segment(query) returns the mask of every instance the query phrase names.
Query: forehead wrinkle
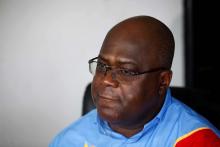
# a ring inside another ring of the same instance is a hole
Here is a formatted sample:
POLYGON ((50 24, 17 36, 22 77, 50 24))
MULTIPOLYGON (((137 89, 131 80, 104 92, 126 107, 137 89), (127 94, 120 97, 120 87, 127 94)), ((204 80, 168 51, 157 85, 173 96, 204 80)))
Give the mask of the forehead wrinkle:
POLYGON ((106 55, 100 54, 98 57, 102 60, 111 64, 116 65, 123 65, 128 64, 138 66, 137 62, 136 62, 133 60, 127 58, 116 56, 118 55, 106 55))
POLYGON ((124 40, 117 41, 111 40, 106 40, 103 44, 101 49, 99 55, 106 60, 113 61, 114 61, 121 64, 129 64, 138 65, 143 63, 142 59, 143 57, 140 58, 140 55, 145 57, 146 53, 147 55, 146 45, 143 43, 138 43, 130 42, 130 41, 126 39, 124 40), (138 53, 140 54, 137 54, 138 53))

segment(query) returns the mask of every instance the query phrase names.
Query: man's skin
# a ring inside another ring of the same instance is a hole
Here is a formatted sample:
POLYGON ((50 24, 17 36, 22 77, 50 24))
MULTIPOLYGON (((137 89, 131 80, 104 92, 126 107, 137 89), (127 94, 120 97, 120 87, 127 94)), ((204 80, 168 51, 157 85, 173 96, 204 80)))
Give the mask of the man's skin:
POLYGON ((128 19, 118 24, 109 31, 104 41, 99 54, 99 61, 115 68, 123 68, 140 72, 157 68, 165 68, 168 70, 160 70, 156 72, 143 74, 132 80, 127 82, 121 82, 113 77, 112 71, 108 71, 105 76, 95 75, 92 84, 92 94, 93 100, 96 105, 99 116, 104 120, 108 122, 109 126, 115 131, 127 137, 130 137, 142 130, 145 124, 154 118, 160 110, 163 104, 167 89, 170 83, 172 76, 171 65, 174 48, 174 40, 172 35, 168 28, 164 24, 153 18, 146 16, 141 16, 128 19))

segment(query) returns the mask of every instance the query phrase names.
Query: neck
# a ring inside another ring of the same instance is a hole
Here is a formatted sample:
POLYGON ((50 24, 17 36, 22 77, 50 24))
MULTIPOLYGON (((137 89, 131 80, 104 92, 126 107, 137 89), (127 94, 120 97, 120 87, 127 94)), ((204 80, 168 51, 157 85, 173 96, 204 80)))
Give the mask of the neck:
POLYGON ((117 132, 123 135, 128 138, 136 134, 141 131, 144 127, 143 125, 141 126, 136 127, 132 128, 122 126, 113 124, 109 124, 112 129, 117 132))
POLYGON ((135 122, 133 118, 133 121, 125 121, 125 123, 121 122, 119 124, 119 122, 117 123, 109 122, 109 126, 115 131, 123 135, 128 138, 134 135, 143 130, 145 124, 146 124, 156 116, 159 111, 154 111, 154 113, 151 113, 151 114, 147 116, 143 116, 142 119, 137 119, 135 122))

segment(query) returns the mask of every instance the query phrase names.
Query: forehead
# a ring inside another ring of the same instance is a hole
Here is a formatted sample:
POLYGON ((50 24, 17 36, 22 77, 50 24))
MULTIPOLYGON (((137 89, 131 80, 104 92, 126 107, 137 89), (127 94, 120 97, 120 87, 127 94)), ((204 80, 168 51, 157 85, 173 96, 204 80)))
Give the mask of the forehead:
POLYGON ((152 64, 155 64, 154 57, 155 59, 154 51, 150 48, 152 47, 147 45, 147 41, 134 39, 128 36, 123 36, 125 37, 115 37, 111 38, 111 37, 106 39, 103 44, 100 52, 100 56, 102 57, 112 64, 123 63, 132 63, 144 68, 147 68, 155 65, 152 64))
POLYGON ((158 32, 157 25, 148 22, 140 21, 127 21, 129 22, 124 22, 119 24, 112 28, 105 38, 105 39, 101 48, 100 52, 100 56, 104 57, 110 61, 115 62, 118 60, 127 60, 135 62, 140 65, 142 65, 145 67, 152 67, 157 65, 158 63, 158 55, 159 43, 158 39, 160 35, 158 37, 158 32))

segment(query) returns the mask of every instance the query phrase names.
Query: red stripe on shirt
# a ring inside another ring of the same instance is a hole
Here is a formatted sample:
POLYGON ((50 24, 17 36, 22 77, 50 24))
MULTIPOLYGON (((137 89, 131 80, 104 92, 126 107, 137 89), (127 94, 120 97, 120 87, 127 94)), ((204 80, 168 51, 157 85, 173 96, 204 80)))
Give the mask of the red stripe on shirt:
POLYGON ((183 136, 178 139, 177 140, 174 146, 175 147, 220 147, 220 139, 211 129, 207 128, 199 128, 183 136))

